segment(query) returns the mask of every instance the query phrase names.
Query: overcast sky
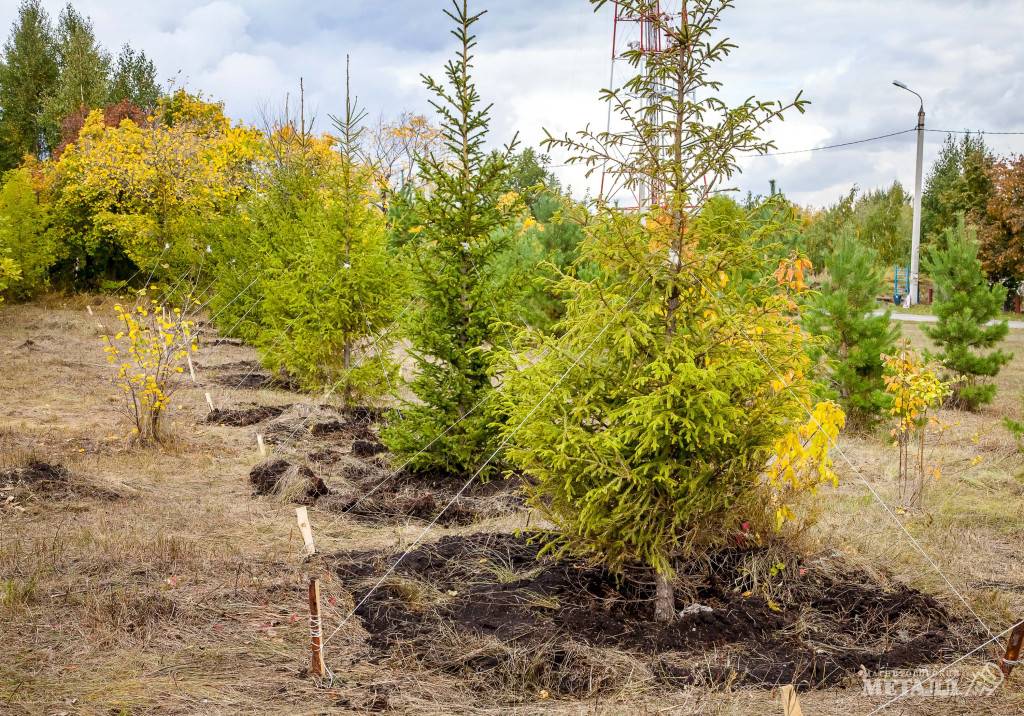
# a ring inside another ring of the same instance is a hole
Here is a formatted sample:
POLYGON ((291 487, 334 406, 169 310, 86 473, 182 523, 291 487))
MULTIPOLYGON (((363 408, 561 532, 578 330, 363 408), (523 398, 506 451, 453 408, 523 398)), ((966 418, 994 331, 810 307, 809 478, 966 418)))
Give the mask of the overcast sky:
MULTIPOLYGON (((812 103, 804 116, 795 116, 771 131, 780 152, 836 143, 914 127, 916 98, 890 84, 899 78, 924 95, 930 128, 1024 132, 1024 0, 742 0, 726 16, 722 31, 740 45, 719 74, 728 98, 790 99, 801 88, 812 103)), ((77 0, 76 7, 93 20, 99 39, 114 52, 125 41, 145 50, 156 62, 161 78, 223 100, 230 116, 256 122, 261 104, 281 104, 287 91, 295 95, 300 75, 305 78, 307 104, 323 119, 340 109, 346 52, 352 56, 353 87, 371 114, 393 116, 403 110, 428 111, 419 72, 438 75, 455 42, 441 11, 449 0, 181 0, 157 3, 146 0, 77 0)), ((493 142, 505 142, 517 129, 525 144, 535 145, 545 127, 556 134, 592 123, 603 127, 606 112, 595 96, 609 82, 612 22, 610 5, 595 14, 587 0, 472 0, 471 6, 490 10, 478 25, 478 83, 484 99, 494 102, 493 142)), ((770 177, 795 201, 818 205, 832 201, 854 184, 870 189, 898 179, 912 187, 914 164, 913 133, 841 150, 746 160, 737 187, 765 193, 770 177)), ((1024 137, 991 136, 988 143, 999 152, 1024 152, 1024 137)), ((16 0, 0 0, 0 23, 8 28, 16 15, 16 0)), ((585 183, 577 169, 555 169, 581 195, 585 183)), ((926 163, 933 157, 944 135, 927 134, 926 163)), ((54 18, 63 2, 44 0, 54 18)))

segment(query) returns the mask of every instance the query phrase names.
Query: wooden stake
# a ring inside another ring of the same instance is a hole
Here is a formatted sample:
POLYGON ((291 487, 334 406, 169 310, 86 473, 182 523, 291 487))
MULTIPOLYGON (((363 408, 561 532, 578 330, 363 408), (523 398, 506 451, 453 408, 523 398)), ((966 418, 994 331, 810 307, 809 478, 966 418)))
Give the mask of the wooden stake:
POLYGON ((197 383, 197 379, 191 357, 191 354, 186 354, 189 373, 190 371, 191 380, 194 384, 197 383))
POLYGON ((266 456, 267 452, 265 442, 262 434, 256 434, 257 442, 259 451, 261 456, 266 456))
POLYGON ((215 407, 210 393, 209 392, 205 392, 205 397, 211 411, 215 411, 215 407))
POLYGON ((90 305, 87 305, 86 308, 90 316, 93 316, 94 314, 90 305))
POLYGON ((780 697, 784 711, 784 716, 803 716, 797 695, 796 688, 792 685, 786 685, 781 688, 780 697))
POLYGON ((296 507, 296 512, 298 524, 304 543, 307 555, 313 555, 316 551, 312 533, 311 525, 309 521, 307 510, 305 506, 296 507))
POLYGON ((322 629, 320 610, 320 595, 319 580, 311 577, 309 581, 310 636, 311 640, 311 659, 310 674, 323 678, 326 674, 326 670, 323 658, 322 629))
POLYGON ((1005 677, 1009 677, 1014 667, 1019 661, 1022 644, 1024 644, 1024 624, 1018 624, 1012 631, 1008 640, 1004 657, 999 662, 999 666, 1001 671, 1005 677))

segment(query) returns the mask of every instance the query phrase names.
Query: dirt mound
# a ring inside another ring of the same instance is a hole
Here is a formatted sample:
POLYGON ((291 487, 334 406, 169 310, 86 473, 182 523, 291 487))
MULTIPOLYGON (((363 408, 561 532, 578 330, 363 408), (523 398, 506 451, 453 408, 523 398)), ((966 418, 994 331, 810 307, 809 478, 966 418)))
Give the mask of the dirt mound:
POLYGON ((278 417, 288 409, 290 405, 271 406, 252 404, 248 406, 230 409, 224 409, 218 408, 211 411, 203 421, 209 424, 214 424, 239 427, 251 426, 272 418, 278 417))
POLYGON ((258 361, 252 360, 242 360, 214 365, 197 365, 197 369, 201 367, 203 376, 210 371, 214 374, 211 380, 214 384, 229 387, 235 389, 269 389, 273 388, 291 391, 299 391, 299 386, 286 375, 273 375, 263 369, 258 361))
POLYGON ((387 448, 381 443, 376 441, 363 439, 355 439, 352 445, 352 454, 358 457, 370 457, 387 452, 387 448))
POLYGON ((354 460, 350 458, 343 468, 346 479, 355 485, 351 490, 341 490, 317 504, 323 509, 376 522, 393 523, 416 519, 428 522, 436 520, 439 525, 465 525, 485 519, 514 513, 521 508, 523 502, 517 480, 495 480, 484 483, 475 482, 460 495, 455 497, 464 483, 454 478, 433 478, 402 473, 392 475, 381 462, 354 460))
POLYGON ((329 406, 302 404, 295 404, 269 422, 266 429, 266 439, 272 443, 293 441, 308 438, 330 438, 336 435, 344 439, 377 440, 371 424, 360 414, 353 415, 329 406))
MULTIPOLYGON (((387 449, 377 435, 377 423, 384 418, 381 410, 365 407, 336 408, 331 406, 296 404, 267 421, 263 429, 265 440, 285 449, 301 448, 301 470, 313 475, 312 465, 325 487, 302 493, 302 501, 316 501, 319 508, 336 513, 345 513, 377 523, 402 523, 409 520, 436 521, 443 525, 464 525, 517 511, 522 504, 517 481, 496 480, 486 483, 476 482, 456 498, 464 480, 449 476, 394 474, 386 457, 387 449)), ((284 460, 272 460, 257 467, 250 476, 258 494, 281 492, 275 485, 291 464, 284 460)), ((224 420, 233 416, 221 410, 224 420)), ((261 413, 253 407, 255 417, 261 413)))
POLYGON ((71 473, 66 466, 38 460, 32 460, 21 466, 0 472, 0 503, 11 505, 33 500, 65 500, 81 497, 93 497, 101 499, 117 499, 122 496, 114 491, 92 485, 71 473))
POLYGON ((271 458, 258 464, 250 471, 249 480, 253 486, 255 495, 282 495, 300 504, 310 504, 318 498, 331 494, 325 482, 306 465, 297 465, 281 458, 271 458))
MULTIPOLYGON (((653 583, 642 578, 645 572, 628 573, 619 579, 600 568, 569 560, 536 559, 539 547, 512 535, 451 536, 411 552, 357 610, 375 648, 415 653, 426 666, 464 675, 477 687, 497 692, 527 694, 542 688, 561 694, 579 696, 621 686, 640 675, 677 687, 699 684, 714 686, 795 684, 801 688, 825 687, 855 678, 859 669, 906 668, 939 660, 948 652, 948 613, 934 599, 900 584, 886 584, 832 559, 787 560, 787 579, 767 590, 763 566, 777 558, 759 550, 729 550, 718 553, 702 564, 678 564, 677 620, 666 626, 652 622, 653 583)), ((392 552, 363 552, 338 554, 333 561, 338 574, 358 604, 398 556, 392 552)))

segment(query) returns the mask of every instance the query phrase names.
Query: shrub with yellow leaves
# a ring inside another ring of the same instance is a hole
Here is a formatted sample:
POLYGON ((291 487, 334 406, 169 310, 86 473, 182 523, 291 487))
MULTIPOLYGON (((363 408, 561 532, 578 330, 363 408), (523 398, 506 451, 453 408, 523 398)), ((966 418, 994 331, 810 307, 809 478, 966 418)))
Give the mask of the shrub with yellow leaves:
POLYGON ((885 389, 893 398, 889 413, 898 420, 892 432, 899 450, 899 464, 898 481, 900 498, 906 508, 919 506, 922 500, 925 481, 925 440, 927 428, 932 421, 929 411, 940 405, 951 392, 953 382, 944 382, 939 378, 936 370, 915 351, 905 347, 894 355, 883 355, 885 389), (910 445, 916 444, 916 454, 913 460, 914 476, 911 475, 910 445))
POLYGON ((775 524, 777 531, 788 521, 794 521, 798 518, 792 507, 802 493, 814 494, 819 486, 826 484, 838 485, 838 476, 833 467, 833 462, 829 453, 845 423, 845 413, 834 401, 818 402, 811 412, 808 422, 780 438, 775 444, 773 457, 766 471, 767 482, 770 488, 771 503, 775 509, 775 524))
POLYGON ((184 317, 180 308, 169 309, 154 299, 146 300, 146 290, 141 290, 140 299, 134 307, 115 306, 120 329, 115 335, 102 335, 108 363, 117 368, 113 381, 122 393, 122 408, 132 424, 132 439, 142 443, 163 441, 167 414, 173 394, 180 386, 188 356, 198 350, 192 322, 184 317))

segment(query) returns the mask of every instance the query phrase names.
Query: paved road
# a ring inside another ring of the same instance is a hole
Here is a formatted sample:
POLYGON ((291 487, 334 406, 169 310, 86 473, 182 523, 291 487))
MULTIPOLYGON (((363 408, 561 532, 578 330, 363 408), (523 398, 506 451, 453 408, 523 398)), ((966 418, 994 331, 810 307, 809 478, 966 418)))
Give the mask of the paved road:
MULTIPOLYGON (((911 322, 926 322, 928 323, 937 322, 937 317, 931 315, 927 315, 903 313, 895 313, 891 313, 891 318, 897 320, 911 322)), ((1008 324, 1011 329, 1024 329, 1024 320, 1009 320, 1008 324)))

